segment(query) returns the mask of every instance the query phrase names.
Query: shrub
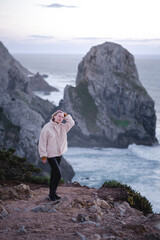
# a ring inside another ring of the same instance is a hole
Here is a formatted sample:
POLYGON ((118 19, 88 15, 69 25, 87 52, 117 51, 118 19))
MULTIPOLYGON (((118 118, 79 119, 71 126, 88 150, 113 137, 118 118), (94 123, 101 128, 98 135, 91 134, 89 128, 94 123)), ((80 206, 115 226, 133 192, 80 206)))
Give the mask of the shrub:
POLYGON ((40 168, 38 168, 32 164, 27 162, 27 159, 22 157, 17 156, 13 153, 15 153, 15 149, 11 148, 7 150, 4 147, 3 150, 0 150, 0 178, 1 182, 4 180, 27 182, 45 184, 49 185, 49 177, 47 176, 35 176, 42 171, 40 168))
POLYGON ((153 213, 152 206, 150 202, 145 198, 147 197, 140 196, 142 195, 131 188, 131 187, 125 184, 123 184, 117 181, 113 180, 109 181, 106 181, 102 186, 102 187, 117 188, 125 188, 127 192, 128 197, 127 197, 126 201, 130 204, 130 206, 139 210, 143 212, 144 216, 145 215, 152 213, 153 213))
POLYGON ((65 182, 63 178, 61 178, 60 183, 60 184, 64 184, 65 182))

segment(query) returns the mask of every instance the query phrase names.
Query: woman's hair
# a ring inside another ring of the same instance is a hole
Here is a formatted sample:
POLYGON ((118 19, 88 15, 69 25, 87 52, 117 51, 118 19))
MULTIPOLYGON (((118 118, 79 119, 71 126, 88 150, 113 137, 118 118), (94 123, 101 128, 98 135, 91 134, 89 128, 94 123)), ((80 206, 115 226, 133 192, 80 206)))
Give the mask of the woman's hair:
POLYGON ((56 111, 56 112, 52 114, 52 121, 56 120, 55 119, 54 117, 59 113, 63 113, 63 111, 60 110, 56 111))

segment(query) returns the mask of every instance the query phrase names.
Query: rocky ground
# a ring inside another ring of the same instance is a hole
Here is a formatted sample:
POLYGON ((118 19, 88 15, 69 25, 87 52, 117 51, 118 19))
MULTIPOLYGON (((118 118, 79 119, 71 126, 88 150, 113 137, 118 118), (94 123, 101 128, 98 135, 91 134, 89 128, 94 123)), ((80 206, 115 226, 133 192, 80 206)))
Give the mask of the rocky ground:
POLYGON ((0 240, 19 240, 23 239, 44 240, 86 240, 100 240, 104 239, 125 240, 160 240, 160 214, 152 214, 145 216, 139 211, 130 207, 128 203, 123 201, 123 193, 121 189, 116 189, 104 188, 98 189, 82 187, 77 183, 70 184, 62 185, 58 187, 58 193, 61 197, 60 201, 54 202, 48 201, 48 187, 37 185, 29 185, 21 184, 16 186, 0 185, 0 240))

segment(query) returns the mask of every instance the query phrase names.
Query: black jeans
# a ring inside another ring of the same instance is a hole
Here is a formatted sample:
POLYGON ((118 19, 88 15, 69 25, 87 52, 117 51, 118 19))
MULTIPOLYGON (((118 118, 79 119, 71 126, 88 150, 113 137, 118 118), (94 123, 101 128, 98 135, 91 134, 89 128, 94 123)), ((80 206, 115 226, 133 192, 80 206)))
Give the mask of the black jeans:
POLYGON ((49 187, 50 189, 50 195, 53 196, 56 194, 56 191, 62 175, 61 173, 60 164, 62 157, 63 156, 58 156, 56 157, 48 158, 48 162, 49 162, 51 168, 50 183, 49 187))

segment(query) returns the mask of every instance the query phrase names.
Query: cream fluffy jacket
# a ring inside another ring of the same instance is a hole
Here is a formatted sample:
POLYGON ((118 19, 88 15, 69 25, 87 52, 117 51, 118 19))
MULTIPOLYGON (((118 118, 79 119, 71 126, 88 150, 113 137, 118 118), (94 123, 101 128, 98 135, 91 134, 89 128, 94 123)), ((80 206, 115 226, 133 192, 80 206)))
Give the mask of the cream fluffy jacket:
POLYGON ((48 157, 48 158, 62 155, 67 149, 67 144, 68 146, 67 139, 67 132, 72 128, 75 123, 70 114, 65 117, 66 123, 62 123, 58 124, 54 122, 51 119, 42 129, 40 135, 38 147, 40 157, 48 157))

